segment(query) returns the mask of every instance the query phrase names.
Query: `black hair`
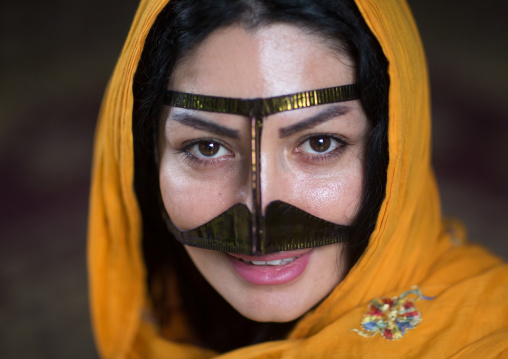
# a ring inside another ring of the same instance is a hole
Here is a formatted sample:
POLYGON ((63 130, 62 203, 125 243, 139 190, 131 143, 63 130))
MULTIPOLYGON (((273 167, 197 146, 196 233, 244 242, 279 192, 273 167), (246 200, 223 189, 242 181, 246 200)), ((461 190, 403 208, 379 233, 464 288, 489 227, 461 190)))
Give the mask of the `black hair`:
POLYGON ((360 209, 353 222, 344 255, 348 271, 352 268, 364 251, 375 226, 381 204, 385 196, 388 159, 388 96, 389 80, 387 72, 388 63, 379 44, 368 28, 353 0, 213 0, 172 0, 159 14, 147 37, 134 79, 133 91, 134 95, 133 127, 135 160, 135 188, 143 219, 143 250, 152 305, 161 329, 169 322, 169 279, 177 280, 179 294, 197 344, 222 352, 254 343, 283 338, 295 323, 257 323, 243 317, 218 295, 198 272, 181 245, 174 240, 162 220, 160 190, 155 152, 158 124, 162 109, 163 96, 177 62, 189 54, 211 33, 220 28, 236 25, 252 30, 275 23, 291 24, 320 37, 335 50, 353 59, 361 103, 371 126, 365 157, 364 191, 360 209))

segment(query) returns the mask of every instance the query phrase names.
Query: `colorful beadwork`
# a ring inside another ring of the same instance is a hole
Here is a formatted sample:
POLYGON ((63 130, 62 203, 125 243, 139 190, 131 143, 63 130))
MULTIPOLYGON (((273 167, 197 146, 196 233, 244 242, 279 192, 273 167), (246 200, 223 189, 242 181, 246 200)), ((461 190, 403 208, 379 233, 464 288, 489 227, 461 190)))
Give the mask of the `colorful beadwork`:
POLYGON ((420 299, 431 299, 433 298, 424 297, 418 287, 413 287, 413 289, 405 292, 398 297, 394 297, 390 298, 386 297, 376 298, 369 303, 367 311, 362 318, 361 325, 363 330, 353 329, 358 334, 365 337, 371 337, 379 333, 387 340, 396 340, 402 338, 408 330, 414 329, 422 320, 421 314, 415 307, 414 302, 420 299))

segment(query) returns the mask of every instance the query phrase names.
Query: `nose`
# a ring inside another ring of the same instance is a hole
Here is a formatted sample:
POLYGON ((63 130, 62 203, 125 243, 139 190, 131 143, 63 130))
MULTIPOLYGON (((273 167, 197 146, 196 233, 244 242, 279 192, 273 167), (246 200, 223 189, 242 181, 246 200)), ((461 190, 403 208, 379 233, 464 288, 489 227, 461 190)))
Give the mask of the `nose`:
POLYGON ((250 161, 248 181, 250 190, 246 199, 247 205, 252 213, 264 215, 267 207, 272 202, 278 200, 289 202, 294 196, 294 185, 291 174, 290 167, 285 156, 284 147, 278 138, 278 131, 265 122, 263 129, 262 136, 257 137, 258 144, 251 143, 250 161))
POLYGON ((290 203, 294 195, 294 184, 293 177, 291 173, 291 167, 288 162, 283 148, 279 148, 276 141, 269 141, 265 140, 262 144, 262 150, 260 156, 260 197, 261 201, 260 206, 261 212, 264 216, 267 206, 272 202, 278 200, 290 203))
POLYGON ((276 194, 280 191, 279 184, 280 174, 278 174, 278 167, 277 163, 276 154, 265 151, 261 153, 260 160, 260 193, 258 196, 261 202, 259 205, 262 214, 264 215, 267 207, 269 203, 277 199, 276 194))

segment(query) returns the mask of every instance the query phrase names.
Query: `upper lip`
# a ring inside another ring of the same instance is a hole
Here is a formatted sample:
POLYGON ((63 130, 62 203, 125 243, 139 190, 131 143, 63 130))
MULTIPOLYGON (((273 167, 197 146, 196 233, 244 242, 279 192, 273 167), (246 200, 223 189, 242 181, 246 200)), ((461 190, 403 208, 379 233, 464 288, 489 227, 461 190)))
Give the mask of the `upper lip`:
POLYGON ((241 259, 245 261, 269 261, 283 259, 296 257, 301 256, 311 251, 313 248, 308 249, 296 250, 286 251, 257 256, 253 256, 243 255, 232 253, 226 253, 229 255, 241 259))

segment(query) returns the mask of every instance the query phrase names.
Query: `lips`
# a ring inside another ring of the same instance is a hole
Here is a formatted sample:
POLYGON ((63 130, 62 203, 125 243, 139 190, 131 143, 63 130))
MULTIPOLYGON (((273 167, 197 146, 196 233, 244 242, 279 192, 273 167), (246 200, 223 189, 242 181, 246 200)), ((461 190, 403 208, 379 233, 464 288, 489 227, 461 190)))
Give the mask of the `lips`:
POLYGON ((248 282, 257 285, 275 285, 288 283, 298 278, 304 271, 307 266, 308 262, 314 249, 299 250, 275 253, 261 256, 250 256, 234 254, 227 254, 234 269, 238 275, 248 282))

